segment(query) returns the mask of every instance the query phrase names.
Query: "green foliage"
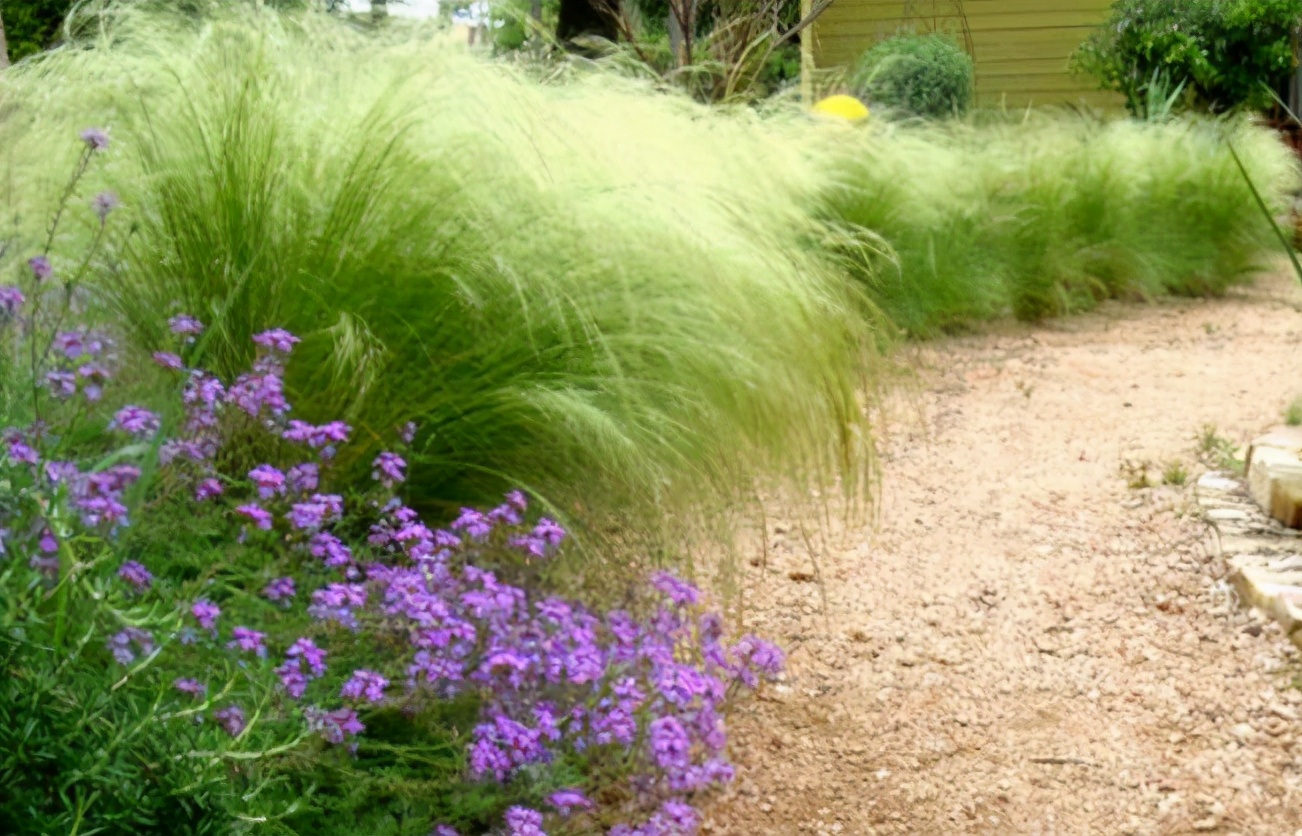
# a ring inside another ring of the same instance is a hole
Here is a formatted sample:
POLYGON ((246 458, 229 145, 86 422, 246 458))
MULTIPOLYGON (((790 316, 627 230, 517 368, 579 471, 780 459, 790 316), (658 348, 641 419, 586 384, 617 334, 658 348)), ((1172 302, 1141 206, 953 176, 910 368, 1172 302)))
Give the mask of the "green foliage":
POLYGON ((64 18, 73 5, 73 0, 0 0, 0 17, 3 21, 10 61, 17 61, 39 52, 53 44, 58 39, 64 18))
POLYGON ((882 41, 864 53, 853 70, 850 83, 857 95, 871 102, 915 116, 941 118, 964 114, 971 103, 974 85, 974 67, 971 57, 945 35, 901 35, 882 41))
POLYGON ((882 127, 842 137, 839 186, 831 191, 824 211, 839 230, 835 244, 890 318, 912 334, 929 334, 1009 311, 1031 320, 1087 309, 1103 298, 1143 298, 1164 294, 1215 295, 1252 274, 1274 235, 1226 144, 1239 148, 1253 182, 1273 209, 1283 207, 1298 177, 1295 161, 1270 132, 1245 124, 1193 119, 1166 123, 1098 122, 1085 117, 1056 114, 970 125, 956 123, 882 127))
MULTIPOLYGON (((714 112, 605 75, 547 89, 415 38, 388 42, 362 37, 327 18, 262 16, 212 20, 199 33, 152 18, 125 16, 96 49, 61 52, 12 74, 8 102, 37 121, 5 148, 14 160, 41 153, 39 136, 65 135, 92 114, 112 124, 119 153, 108 177, 137 224, 119 270, 104 274, 104 295, 144 348, 159 344, 158 312, 182 306, 213 325, 202 360, 224 375, 248 363, 250 333, 281 324, 306 338, 289 370, 291 393, 304 418, 344 417, 374 440, 410 418, 422 426, 411 483, 423 504, 452 509, 521 484, 573 516, 619 513, 624 530, 666 513, 749 497, 753 478, 778 472, 805 480, 841 475, 852 491, 868 460, 867 429, 860 405, 870 334, 863 299, 804 245, 814 225, 802 209, 809 165, 796 143, 773 146, 753 121, 714 112)), ((346 465, 370 461, 364 447, 346 465)))
POLYGON ((1097 78, 1103 88, 1123 93, 1132 112, 1146 114, 1150 87, 1183 85, 1190 105, 1217 113, 1241 107, 1258 111, 1272 105, 1272 92, 1282 90, 1297 63, 1293 45, 1294 34, 1302 20, 1302 0, 1118 0, 1109 19, 1073 56, 1073 67, 1097 78))
POLYGON ((1284 419, 1287 426, 1302 426, 1302 396, 1294 398, 1289 404, 1284 413, 1284 419))

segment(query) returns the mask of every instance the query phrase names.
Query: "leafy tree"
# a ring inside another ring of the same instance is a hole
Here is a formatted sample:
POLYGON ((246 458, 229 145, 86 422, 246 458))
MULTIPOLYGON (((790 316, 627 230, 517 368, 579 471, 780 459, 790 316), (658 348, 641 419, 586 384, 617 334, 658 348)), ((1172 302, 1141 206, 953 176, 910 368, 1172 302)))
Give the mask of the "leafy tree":
POLYGON ((0 0, 0 16, 3 20, 3 34, 0 38, 0 44, 7 42, 7 54, 10 60, 16 61, 41 51, 57 41, 62 23, 73 4, 73 0, 0 0))

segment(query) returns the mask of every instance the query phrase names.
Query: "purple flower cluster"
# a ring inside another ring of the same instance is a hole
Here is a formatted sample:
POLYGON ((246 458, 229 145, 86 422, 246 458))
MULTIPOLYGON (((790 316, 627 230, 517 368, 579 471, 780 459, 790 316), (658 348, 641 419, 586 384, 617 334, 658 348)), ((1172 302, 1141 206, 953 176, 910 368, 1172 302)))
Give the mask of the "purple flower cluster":
MULTIPOLYGON (((407 478, 409 446, 379 452, 371 461, 372 486, 346 499, 330 490, 332 458, 353 429, 339 420, 319 425, 286 418, 291 408, 284 396, 284 364, 299 338, 275 328, 255 335, 259 359, 227 388, 214 376, 185 366, 184 347, 154 355, 155 362, 184 376, 179 437, 159 440, 159 459, 201 503, 233 495, 219 510, 246 535, 264 530, 250 545, 285 558, 296 574, 271 578, 260 593, 286 610, 304 606, 316 623, 288 647, 273 673, 291 700, 322 701, 302 708, 308 727, 333 744, 348 744, 366 730, 356 710, 379 704, 415 711, 430 701, 471 695, 484 708, 467 737, 468 777, 505 783, 533 779, 535 771, 569 754, 630 769, 643 821, 611 830, 624 836, 655 836, 696 832, 699 817, 688 801, 694 794, 732 780, 722 717, 731 694, 779 676, 785 660, 779 648, 750 634, 728 645, 719 614, 703 611, 701 591, 675 574, 656 573, 633 611, 597 612, 521 583, 562 548, 568 533, 555 519, 532 517, 526 495, 514 490, 491 510, 464 508, 446 528, 432 528, 392 494, 407 478), (219 471, 221 443, 250 426, 315 452, 314 460, 259 463, 243 477, 219 471), (326 680, 326 648, 370 652, 365 666, 326 680)), ((125 490, 141 476, 132 464, 83 473, 76 463, 42 460, 43 426, 0 435, 7 464, 33 474, 50 495, 71 503, 84 527, 113 529, 126 521, 125 490)), ((99 361, 109 342, 82 329, 59 333, 52 344, 64 363, 44 377, 49 393, 67 399, 101 385, 109 376, 99 361)), ((206 652, 230 654, 247 670, 267 670, 246 658, 269 656, 268 635, 252 626, 234 625, 219 633, 220 607, 201 598, 188 611, 201 632, 186 626, 180 638, 206 652)), ((548 816, 580 816, 595 806, 578 788, 554 791, 540 810, 515 806, 505 813, 504 832, 526 836, 542 833, 548 816)), ((156 650, 151 632, 131 625, 108 638, 108 650, 123 665, 156 650)), ((43 571, 57 571, 61 546, 44 517, 27 526, 30 551, 43 571)), ((158 436, 160 415, 134 404, 117 411, 109 427, 139 439, 158 436)), ((132 593, 144 594, 155 581, 144 565, 129 559, 116 572, 132 593)), ((211 715, 233 738, 247 727, 243 708, 229 703, 211 715)), ((176 341, 192 342, 204 325, 182 313, 168 322, 176 341)), ((202 677, 175 679, 174 690, 197 699, 208 693, 202 677)), ((16 316, 23 299, 0 289, 0 316, 16 316)), ((404 446, 413 443, 415 426, 397 431, 404 446)))

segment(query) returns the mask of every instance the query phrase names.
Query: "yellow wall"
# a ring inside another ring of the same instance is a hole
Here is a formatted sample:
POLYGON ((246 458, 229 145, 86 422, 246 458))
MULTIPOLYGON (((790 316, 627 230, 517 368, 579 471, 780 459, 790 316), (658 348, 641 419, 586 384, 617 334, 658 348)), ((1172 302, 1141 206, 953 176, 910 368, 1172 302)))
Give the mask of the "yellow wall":
MULTIPOLYGON (((965 10, 975 58, 978 102, 994 106, 1005 100, 1009 106, 1079 102, 1102 107, 1120 106, 1120 97, 1099 91, 1091 78, 1073 76, 1067 69, 1068 56, 1107 16, 1112 0, 966 0, 960 5, 965 10)), ((814 24, 814 55, 818 67, 848 66, 876 42, 897 33, 903 28, 926 32, 936 28, 957 34, 962 29, 958 0, 916 0, 909 4, 917 16, 911 20, 904 18, 906 0, 835 0, 814 24)))

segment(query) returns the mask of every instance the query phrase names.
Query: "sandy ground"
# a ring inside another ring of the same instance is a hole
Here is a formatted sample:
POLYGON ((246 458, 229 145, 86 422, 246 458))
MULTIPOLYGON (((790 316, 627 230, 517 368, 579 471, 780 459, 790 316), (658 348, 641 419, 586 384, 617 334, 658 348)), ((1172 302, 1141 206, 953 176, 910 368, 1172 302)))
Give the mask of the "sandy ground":
POLYGON ((1207 424, 1238 444, 1275 422, 1302 384, 1302 293, 1282 274, 1220 301, 1167 301, 1145 306, 1109 305, 1097 313, 1035 328, 1008 324, 920 348, 921 385, 885 445, 878 522, 859 526, 771 520, 767 563, 754 546, 746 572, 750 627, 794 648, 787 682, 742 705, 731 721, 740 781, 711 808, 706 832, 731 834, 1192 833, 1292 834, 1302 827, 1302 665, 1278 628, 1238 608, 1209 549, 1210 533, 1193 508, 1192 487, 1130 488, 1122 463, 1149 461, 1157 481, 1165 464, 1181 460, 1194 480, 1199 472, 1194 440, 1207 424))

